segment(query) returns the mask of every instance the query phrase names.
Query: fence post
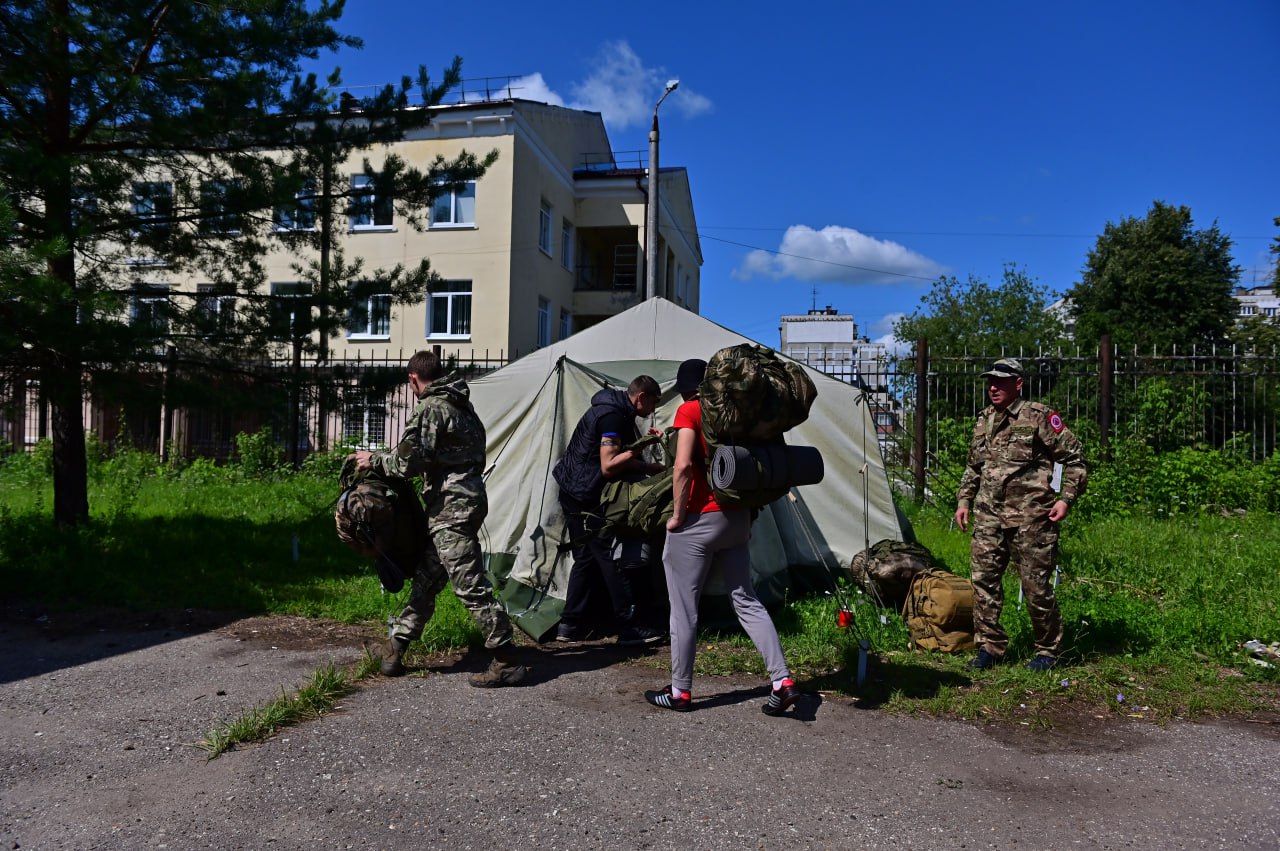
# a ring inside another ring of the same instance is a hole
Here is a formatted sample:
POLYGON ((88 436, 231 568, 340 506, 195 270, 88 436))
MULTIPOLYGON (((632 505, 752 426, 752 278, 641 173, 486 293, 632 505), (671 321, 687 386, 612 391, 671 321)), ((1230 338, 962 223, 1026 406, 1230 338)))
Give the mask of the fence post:
POLYGON ((928 348, 927 338, 921 336, 917 343, 915 371, 916 387, 914 430, 914 446, 912 456, 912 471, 914 482, 915 498, 917 502, 923 502, 925 497, 925 484, 926 423, 928 412, 928 391, 927 382, 928 348))
POLYGON ((1099 348, 1099 416, 1100 438, 1103 460, 1110 461, 1110 432, 1113 415, 1113 378, 1114 374, 1113 349, 1110 334, 1103 334, 1100 339, 1099 348))

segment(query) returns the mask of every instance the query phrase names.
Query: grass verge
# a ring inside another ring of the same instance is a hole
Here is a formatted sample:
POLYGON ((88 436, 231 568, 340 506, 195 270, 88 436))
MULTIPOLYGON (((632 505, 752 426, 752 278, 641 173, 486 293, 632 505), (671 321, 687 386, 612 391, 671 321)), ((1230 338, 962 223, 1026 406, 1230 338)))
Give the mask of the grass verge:
POLYGON ((240 744, 263 741, 273 736, 283 728, 325 715, 333 710, 339 700, 353 692, 358 682, 370 676, 378 670, 379 660, 371 655, 367 655, 351 670, 342 669, 330 663, 316 670, 308 681, 292 695, 287 694, 282 687, 280 696, 214 728, 197 745, 208 753, 208 759, 212 760, 240 744))

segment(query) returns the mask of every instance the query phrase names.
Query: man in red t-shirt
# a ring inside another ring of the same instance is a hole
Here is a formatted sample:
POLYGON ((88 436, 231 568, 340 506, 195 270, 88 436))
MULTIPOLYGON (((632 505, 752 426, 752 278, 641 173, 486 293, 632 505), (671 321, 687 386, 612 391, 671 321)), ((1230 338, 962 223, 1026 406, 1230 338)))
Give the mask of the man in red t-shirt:
POLYGON ((721 570, 736 617, 764 659, 772 682, 772 693, 762 709, 768 715, 779 715, 798 700, 800 694, 791 678, 775 626, 753 588, 750 575, 749 544, 751 516, 748 509, 721 509, 709 485, 706 443, 702 437, 702 410, 697 396, 707 362, 695 358, 680 364, 675 387, 685 401, 676 412, 673 425, 678 431, 673 483, 674 509, 668 524, 663 559, 671 608, 670 625, 672 682, 661 690, 644 692, 649 704, 678 711, 691 710, 691 684, 697 636, 698 603, 708 575, 712 568, 721 570))

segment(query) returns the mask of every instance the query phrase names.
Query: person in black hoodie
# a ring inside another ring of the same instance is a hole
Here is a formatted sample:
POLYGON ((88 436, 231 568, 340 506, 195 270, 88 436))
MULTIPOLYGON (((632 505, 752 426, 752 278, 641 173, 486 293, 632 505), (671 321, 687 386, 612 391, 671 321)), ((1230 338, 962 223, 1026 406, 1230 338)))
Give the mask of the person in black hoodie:
POLYGON ((591 588, 598 578, 604 581, 617 622, 619 643, 633 645, 653 643, 662 640, 662 633, 638 622, 635 594, 629 576, 612 557, 613 541, 599 534, 600 521, 599 500, 606 481, 629 475, 645 475, 663 471, 663 465, 648 462, 639 454, 623 448, 639 439, 635 418, 652 416, 661 393, 658 383, 646 374, 634 379, 625 391, 605 387, 593 396, 590 409, 580 419, 561 458, 553 469, 573 554, 564 608, 556 637, 558 641, 587 641, 593 634, 588 621, 591 588))

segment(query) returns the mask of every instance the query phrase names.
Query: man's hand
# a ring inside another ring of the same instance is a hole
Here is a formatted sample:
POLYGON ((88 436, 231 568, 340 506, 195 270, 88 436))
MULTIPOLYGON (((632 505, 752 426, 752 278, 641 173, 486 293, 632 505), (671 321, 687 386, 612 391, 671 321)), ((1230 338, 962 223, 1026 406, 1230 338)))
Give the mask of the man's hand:
POLYGON ((371 469, 373 452, 361 450, 353 453, 356 460, 356 469, 361 471, 371 469))
POLYGON ((962 506, 957 508, 954 517, 956 523, 962 531, 967 531, 967 529, 970 513, 969 507, 962 506))
POLYGON ((677 531, 684 522, 684 518, 679 518, 674 515, 666 522, 666 527, 667 531, 672 532, 677 531))
POLYGON ((660 436, 664 433, 662 431, 653 427, 649 427, 646 433, 650 436, 660 436))
POLYGON ((1052 522, 1059 522, 1066 517, 1070 509, 1070 504, 1065 501, 1060 499, 1052 507, 1048 515, 1048 519, 1052 522))

